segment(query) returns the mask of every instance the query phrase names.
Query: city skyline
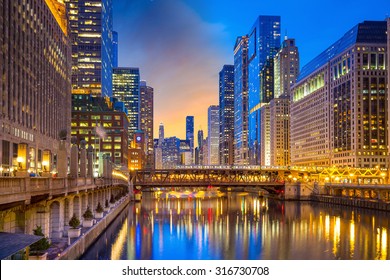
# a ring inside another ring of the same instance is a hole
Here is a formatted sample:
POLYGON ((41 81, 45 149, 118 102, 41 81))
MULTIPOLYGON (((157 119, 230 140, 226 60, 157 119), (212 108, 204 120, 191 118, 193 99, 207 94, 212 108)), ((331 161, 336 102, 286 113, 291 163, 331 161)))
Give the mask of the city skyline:
POLYGON ((247 34, 258 15, 281 15, 281 40, 286 34, 290 38, 295 38, 300 50, 302 67, 356 24, 365 20, 383 20, 390 11, 390 5, 385 1, 380 1, 375 4, 382 9, 362 9, 363 1, 343 2, 330 1, 313 6, 307 6, 306 1, 275 3, 263 3, 251 1, 244 1, 238 6, 218 0, 209 2, 184 0, 128 1, 113 0, 114 8, 114 28, 119 34, 119 66, 137 67, 141 68, 141 79, 146 80, 155 88, 155 135, 158 130, 158 123, 164 122, 167 136, 175 136, 185 139, 185 116, 194 114, 195 120, 194 129, 205 129, 207 125, 207 108, 211 105, 218 105, 218 73, 223 65, 233 63, 233 48, 237 37, 247 34), (320 10, 326 17, 317 17, 320 10), (175 104, 174 114, 170 104, 175 104), (345 11, 348 7, 348 16, 345 16, 345 11), (134 25, 138 28, 128 28, 134 25), (153 21, 148 20, 152 17, 153 21))

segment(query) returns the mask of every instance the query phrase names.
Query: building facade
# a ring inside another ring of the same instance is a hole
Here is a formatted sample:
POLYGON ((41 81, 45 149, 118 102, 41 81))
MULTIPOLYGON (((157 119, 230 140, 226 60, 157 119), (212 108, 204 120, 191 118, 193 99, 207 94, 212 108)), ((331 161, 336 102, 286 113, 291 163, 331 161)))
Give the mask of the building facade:
POLYGON ((118 32, 114 31, 112 33, 112 66, 113 68, 117 68, 118 66, 118 32))
POLYGON ((280 96, 282 97, 272 99, 269 105, 270 111, 270 166, 289 166, 290 164, 290 122, 290 100, 288 96, 280 96))
POLYGON ((165 169, 173 169, 180 165, 181 160, 180 151, 180 139, 176 137, 167 137, 169 138, 165 138, 162 147, 162 168, 165 169))
POLYGON ((386 79, 388 74, 385 60, 387 53, 386 21, 365 21, 356 25, 337 41, 310 62, 303 68, 293 89, 291 112, 291 141, 292 145, 291 156, 292 164, 345 166, 370 168, 377 167, 386 167, 388 163, 388 134, 387 127, 388 115, 386 79))
POLYGON ((263 166, 270 166, 271 162, 271 146, 270 115, 270 108, 269 104, 264 104, 260 109, 260 116, 262 121, 261 124, 261 139, 260 137, 261 142, 260 165, 263 166))
POLYGON ((290 103, 291 87, 295 82, 298 76, 299 68, 299 54, 298 49, 295 44, 295 39, 289 39, 285 38, 280 49, 274 58, 274 98, 270 103, 270 134, 271 156, 271 165, 276 166, 286 166, 290 165, 290 112, 290 103))
POLYGON ((61 1, 50 0, 44 1, 29 1, 28 5, 23 5, 18 1, 5 0, 0 2, 0 66, 0 72, 2 76, 0 80, 0 152, 1 175, 12 175, 14 170, 39 173, 45 169, 49 171, 57 167, 57 156, 61 140, 62 139, 69 144, 70 136, 71 104, 71 51, 65 11, 65 7, 61 1))
MULTIPOLYGON (((72 104, 85 104, 87 109, 81 110, 73 110, 72 113, 71 132, 72 136, 76 137, 79 144, 81 140, 86 140, 87 146, 91 145, 95 152, 101 159, 103 155, 109 156, 112 162, 123 167, 128 167, 128 132, 127 128, 128 124, 128 119, 123 105, 120 101, 115 107, 114 103, 102 97, 95 97, 88 95, 78 95, 74 94, 72 104)), ((95 162, 96 166, 101 163, 95 162)))
POLYGON ((248 138, 248 36, 241 36, 237 38, 234 50, 234 155, 234 165, 249 165, 248 138))
POLYGON ((112 79, 113 89, 113 96, 124 103, 127 110, 129 121, 128 131, 129 143, 133 140, 135 131, 140 130, 140 75, 139 68, 123 67, 113 69, 112 79))
POLYGON ((234 65, 224 65, 222 69, 219 74, 219 139, 220 165, 232 165, 234 162, 234 65))
POLYGON ((219 155, 219 126, 220 128, 219 121, 219 106, 213 105, 208 108, 208 147, 207 151, 208 153, 208 157, 207 155, 209 165, 218 165, 220 164, 219 155))
POLYGON ((153 117, 154 119, 154 89, 147 85, 145 81, 141 81, 140 86, 140 128, 145 134, 145 144, 146 142, 145 149, 146 157, 145 168, 154 168, 154 146, 153 142, 154 124, 153 117))
POLYGON ((249 156, 251 164, 260 164, 260 160, 261 130, 260 131, 261 123, 260 114, 259 110, 263 102, 269 102, 268 98, 261 91, 261 84, 260 73, 268 59, 272 59, 280 46, 280 16, 268 16, 260 15, 257 19, 250 30, 248 42, 248 107, 249 112, 248 123, 248 134, 249 156))
POLYGON ((65 0, 70 30, 70 34, 72 45, 72 94, 90 94, 95 96, 112 97, 112 55, 113 37, 112 33, 113 23, 112 0, 65 0))

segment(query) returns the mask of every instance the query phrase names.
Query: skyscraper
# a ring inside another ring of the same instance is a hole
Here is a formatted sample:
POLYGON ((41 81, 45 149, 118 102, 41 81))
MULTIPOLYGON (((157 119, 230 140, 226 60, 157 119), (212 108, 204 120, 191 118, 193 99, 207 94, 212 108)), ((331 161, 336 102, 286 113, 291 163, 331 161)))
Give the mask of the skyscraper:
MULTIPOLYGON (((1 0, 0 5, 0 46, 0 72, 3 76, 0 80, 0 98, 1 102, 0 111, 0 166, 3 172, 11 172, 17 169, 25 175, 29 169, 32 173, 50 171, 56 167, 61 140, 70 140, 71 100, 71 86, 70 82, 71 70, 71 51, 65 11, 65 7, 61 1, 31 1, 27 4, 11 0, 1 0)), ((67 158, 60 159, 66 164, 67 158)), ((66 173, 60 175, 66 177, 66 173)))
POLYGON ((326 166, 330 165, 370 168, 389 166, 387 127, 388 109, 386 105, 388 90, 386 86, 387 72, 385 60, 387 53, 386 21, 365 21, 355 26, 347 32, 337 41, 303 67, 293 88, 291 99, 291 160, 293 165, 305 165, 326 166))
POLYGON ((113 43, 112 50, 112 62, 113 68, 117 68, 118 66, 118 32, 114 31, 111 33, 113 34, 112 39, 112 45, 113 43))
POLYGON ((211 165, 219 165, 219 106, 213 105, 208 108, 208 147, 207 152, 208 150, 208 164, 211 165))
POLYGON ((154 163, 153 156, 154 152, 153 151, 153 126, 154 124, 153 119, 154 113, 153 96, 154 92, 153 88, 147 85, 145 81, 141 81, 140 84, 140 129, 145 133, 146 153, 146 166, 151 168, 154 166, 153 161, 154 163))
POLYGON ((113 44, 112 31, 113 26, 112 5, 112 0, 65 0, 69 22, 70 35, 72 44, 72 94, 91 94, 95 96, 112 96, 112 48, 113 44))
POLYGON ((248 147, 248 36, 242 36, 237 38, 234 50, 234 151, 235 155, 234 162, 235 165, 245 165, 249 164, 248 147))
POLYGON ((155 169, 162 169, 163 167, 162 148, 164 140, 164 127, 163 123, 160 123, 159 126, 159 137, 157 141, 157 145, 153 145, 155 146, 154 152, 155 150, 155 169))
POLYGON ((187 116, 186 119, 186 140, 189 141, 190 145, 191 152, 192 162, 194 162, 194 116, 187 116))
POLYGON ((270 101, 266 91, 261 92, 261 83, 260 74, 268 59, 268 64, 276 53, 280 45, 280 16, 259 16, 253 25, 249 33, 248 50, 248 99, 249 113, 248 124, 249 148, 250 164, 260 164, 260 154, 261 122, 259 108, 265 103, 270 101))
POLYGON ((270 161, 272 166, 286 166, 290 165, 290 112, 290 88, 295 82, 297 78, 299 70, 299 54, 297 46, 295 44, 295 39, 289 39, 285 38, 280 49, 274 58, 274 98, 270 103, 270 144, 271 148, 270 161))
POLYGON ((234 93, 234 65, 224 65, 222 69, 219 74, 219 126, 220 124, 219 132, 220 136, 219 138, 220 160, 220 164, 225 165, 232 165, 234 161, 234 93))
POLYGON ((129 143, 133 140, 134 132, 140 129, 140 77, 139 68, 120 67, 118 68, 114 68, 112 77, 113 83, 113 96, 124 103, 126 108, 128 111, 129 124, 128 133, 129 139, 129 143))

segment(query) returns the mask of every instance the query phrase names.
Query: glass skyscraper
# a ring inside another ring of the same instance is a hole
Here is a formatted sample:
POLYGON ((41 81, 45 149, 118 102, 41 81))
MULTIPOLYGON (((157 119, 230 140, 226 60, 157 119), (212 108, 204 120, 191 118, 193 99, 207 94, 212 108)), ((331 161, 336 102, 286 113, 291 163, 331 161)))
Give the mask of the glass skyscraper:
POLYGON ((135 131, 140 129, 140 75, 139 68, 120 67, 118 68, 114 68, 112 76, 113 82, 113 96, 124 103, 125 107, 128 111, 129 125, 128 129, 129 135, 129 144, 133 139, 135 131))
POLYGON ((234 94, 234 65, 224 65, 222 69, 219 74, 219 128, 219 144, 220 160, 220 164, 225 165, 232 165, 234 161, 234 94))
POLYGON ((234 151, 235 155, 234 160, 234 165, 244 165, 249 164, 248 149, 248 36, 241 36, 237 38, 234 50, 234 144, 234 151))
POLYGON ((65 0, 69 22, 70 36, 72 44, 72 94, 90 94, 94 96, 103 96, 112 97, 112 48, 113 44, 112 31, 113 24, 112 9, 112 0, 65 0))
POLYGON ((194 120, 194 116, 187 116, 186 119, 186 140, 189 141, 190 145, 192 161, 193 163, 194 157, 194 120))
POLYGON ((118 33, 115 31, 113 31, 112 34, 113 34, 112 39, 112 64, 113 68, 119 67, 118 66, 118 33))
POLYGON ((270 101, 265 92, 261 92, 261 85, 260 72, 266 64, 267 60, 270 62, 280 46, 280 16, 259 16, 253 25, 249 33, 248 50, 248 86, 249 92, 248 96, 249 112, 249 144, 250 164, 260 164, 260 158, 261 120, 259 110, 263 103, 267 103, 270 101))

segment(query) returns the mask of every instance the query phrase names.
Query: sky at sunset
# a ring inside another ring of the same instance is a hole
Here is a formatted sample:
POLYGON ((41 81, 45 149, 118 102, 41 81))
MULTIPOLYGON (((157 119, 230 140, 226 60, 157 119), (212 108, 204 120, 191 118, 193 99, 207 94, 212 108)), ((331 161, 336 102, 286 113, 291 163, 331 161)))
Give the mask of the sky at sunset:
POLYGON ((154 88, 154 135, 158 138, 158 126, 160 122, 164 123, 166 138, 173 135, 185 140, 185 117, 192 114, 195 118, 195 136, 201 127, 207 136, 207 108, 211 105, 218 105, 218 74, 224 64, 233 64, 233 48, 237 36, 247 34, 258 15, 281 15, 281 31, 282 39, 286 34, 291 38, 295 38, 300 53, 301 67, 337 40, 353 26, 365 20, 384 20, 390 13, 390 0, 365 1, 339 0, 318 1, 230 0, 114 0, 114 29, 119 33, 119 67, 140 67, 141 78, 154 88))

